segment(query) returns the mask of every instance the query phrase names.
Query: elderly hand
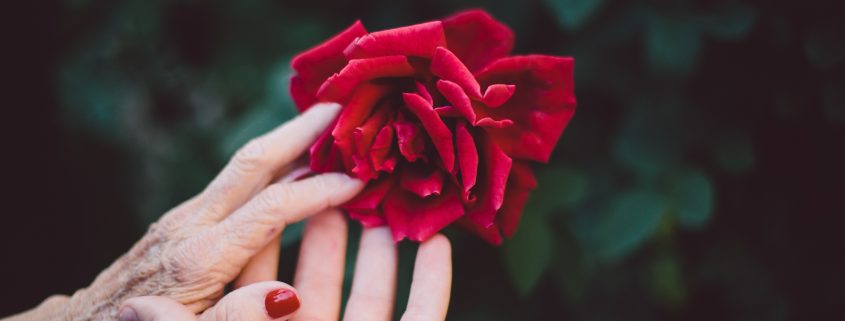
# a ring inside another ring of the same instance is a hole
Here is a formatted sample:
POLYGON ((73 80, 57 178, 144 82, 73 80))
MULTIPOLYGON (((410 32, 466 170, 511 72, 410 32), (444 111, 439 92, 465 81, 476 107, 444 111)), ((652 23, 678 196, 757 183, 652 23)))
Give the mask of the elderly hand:
POLYGON ((320 104, 262 137, 254 139, 241 149, 203 192, 165 214, 129 252, 125 254, 99 275, 89 287, 78 291, 70 299, 54 298, 43 305, 62 306, 61 311, 49 314, 67 320, 116 320, 120 303, 130 298, 141 296, 164 296, 179 302, 190 312, 197 313, 210 307, 222 297, 226 285, 235 281, 236 286, 275 277, 280 234, 287 224, 298 221, 347 201, 362 189, 364 183, 340 173, 326 173, 296 181, 284 178, 296 176, 295 162, 334 118, 340 107, 335 104, 320 104))
MULTIPOLYGON (((245 286, 226 295, 214 306, 197 315, 187 307, 169 298, 152 296, 133 298, 125 302, 120 311, 120 321, 175 321, 298 320, 302 321, 323 320, 339 320, 347 228, 345 220, 339 212, 332 210, 318 216, 309 222, 305 232, 295 278, 296 291, 284 283, 272 281, 261 282, 245 286)), ((397 250, 387 228, 364 229, 361 239, 353 284, 343 321, 384 321, 392 319, 396 282, 397 250)), ((407 309, 402 317, 402 321, 441 321, 445 319, 450 294, 451 270, 451 250, 448 240, 440 234, 420 244, 407 309)))

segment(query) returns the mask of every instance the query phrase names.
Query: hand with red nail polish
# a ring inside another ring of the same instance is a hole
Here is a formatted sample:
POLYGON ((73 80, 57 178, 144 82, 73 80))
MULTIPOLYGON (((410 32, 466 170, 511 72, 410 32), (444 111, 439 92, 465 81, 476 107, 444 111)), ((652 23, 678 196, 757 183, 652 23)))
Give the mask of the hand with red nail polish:
POLYGON ((289 320, 299 308, 300 304, 296 291, 286 284, 273 281, 255 283, 242 287, 226 295, 214 305, 197 316, 187 307, 172 299, 161 296, 148 296, 129 299, 121 306, 118 315, 118 321, 230 321, 251 320, 255 321, 272 320, 289 320))
MULTIPOLYGON (((118 318, 121 303, 133 297, 156 296, 173 299, 194 314, 208 310, 217 311, 228 284, 236 289, 256 282, 276 279, 281 235, 286 226, 337 206, 353 198, 363 187, 363 183, 342 173, 325 173, 309 176, 309 172, 298 169, 306 151, 337 115, 341 106, 331 103, 320 103, 269 133, 254 139, 239 150, 216 178, 199 194, 163 215, 130 250, 97 276, 93 283, 69 297, 54 299, 30 311, 14 316, 14 320, 45 319, 84 320, 113 320, 118 318)), ((293 306, 282 298, 298 298, 287 291, 287 296, 276 296, 268 311, 278 314, 293 306)), ((263 306, 266 293, 288 285, 266 290, 255 302, 263 306)))
MULTIPOLYGON (((274 131, 250 143, 239 152, 216 179, 199 195, 164 215, 131 250, 98 276, 94 283, 70 297, 55 297, 30 312, 13 316, 11 320, 107 320, 136 321, 159 320, 339 320, 349 223, 336 206, 354 197, 363 188, 363 183, 342 174, 323 174, 296 181, 304 173, 295 169, 294 162, 316 136, 336 116, 338 105, 311 108, 303 115, 274 131), (279 239, 285 226, 310 217, 303 232, 293 287, 276 281, 279 257, 279 239), (227 284, 237 290, 223 296, 227 284)), ((351 292, 342 318, 346 321, 385 321, 393 319, 398 261, 397 247, 388 227, 365 228, 361 235, 351 292)), ((438 233, 419 245, 408 304, 402 320, 445 320, 449 302, 451 282, 451 248, 448 239, 438 233)))

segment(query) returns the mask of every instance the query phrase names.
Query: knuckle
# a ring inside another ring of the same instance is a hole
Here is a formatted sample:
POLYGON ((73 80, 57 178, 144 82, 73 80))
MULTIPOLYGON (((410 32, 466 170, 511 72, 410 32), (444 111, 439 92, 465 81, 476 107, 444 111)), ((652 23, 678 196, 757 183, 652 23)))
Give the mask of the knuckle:
POLYGON ((233 164, 236 169, 243 172, 254 172, 266 166, 266 152, 264 140, 260 138, 254 138, 237 151, 233 159, 233 164))
POLYGON ((200 281, 209 275, 210 267, 214 265, 211 249, 201 242, 194 242, 188 241, 175 248, 162 258, 163 269, 179 283, 194 283, 200 281))

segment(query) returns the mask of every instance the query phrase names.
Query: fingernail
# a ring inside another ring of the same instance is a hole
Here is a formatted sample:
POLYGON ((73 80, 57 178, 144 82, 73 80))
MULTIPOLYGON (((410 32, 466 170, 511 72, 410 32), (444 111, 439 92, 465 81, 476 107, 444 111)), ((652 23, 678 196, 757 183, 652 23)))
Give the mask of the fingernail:
POLYGON ((135 310, 130 307, 127 306, 122 308, 119 312, 118 320, 121 321, 138 321, 138 316, 135 310))
POLYGON ((300 307, 300 303, 296 295, 293 291, 286 289, 278 289, 267 294, 265 301, 265 307, 270 317, 274 319, 289 315, 296 311, 300 307))

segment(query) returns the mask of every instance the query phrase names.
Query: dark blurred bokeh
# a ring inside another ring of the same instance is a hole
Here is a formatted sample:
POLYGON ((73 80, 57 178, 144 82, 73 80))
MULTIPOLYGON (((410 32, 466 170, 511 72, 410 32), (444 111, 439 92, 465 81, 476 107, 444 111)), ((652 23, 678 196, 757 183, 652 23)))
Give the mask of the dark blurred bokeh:
MULTIPOLYGON (((290 57, 339 31, 358 18, 372 31, 435 19, 465 8, 482 7, 513 28, 517 37, 516 52, 575 56, 578 111, 549 165, 535 166, 541 179, 516 237, 496 249, 458 230, 447 231, 455 246, 455 274, 450 320, 785 320, 842 319, 845 315, 842 230, 845 129, 845 23, 836 1, 504 0, 482 1, 249 1, 69 0, 57 2, 35 2, 5 9, 4 67, 3 160, 0 316, 32 307, 53 292, 69 294, 85 285, 143 234, 146 226, 169 208, 202 189, 238 145, 296 114, 287 92, 290 57)), ((407 287, 415 245, 402 244, 402 288, 407 287)), ((295 253, 299 226, 285 235, 286 254, 295 253)), ((281 278, 289 281, 294 258, 286 255, 281 278)))

